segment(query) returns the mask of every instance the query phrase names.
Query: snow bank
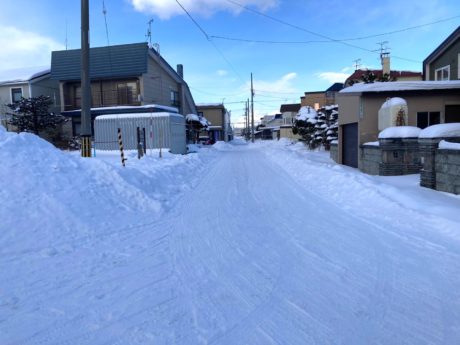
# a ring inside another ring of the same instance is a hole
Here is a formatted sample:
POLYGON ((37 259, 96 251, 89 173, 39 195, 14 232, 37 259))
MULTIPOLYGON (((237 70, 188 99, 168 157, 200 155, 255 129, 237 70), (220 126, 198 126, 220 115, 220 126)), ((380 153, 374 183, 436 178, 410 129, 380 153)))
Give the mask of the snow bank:
POLYGON ((206 154, 173 155, 163 151, 163 159, 158 158, 158 154, 145 156, 142 160, 137 160, 135 152, 127 152, 127 168, 122 168, 118 152, 102 154, 98 152, 96 158, 86 159, 80 157, 78 153, 70 154, 57 149, 49 143, 32 134, 26 133, 19 134, 8 132, 0 127, 0 188, 2 231, 0 238, 0 253, 4 250, 25 250, 32 247, 45 247, 68 238, 99 235, 120 227, 129 227, 141 223, 143 218, 157 219, 163 211, 169 208, 174 200, 195 181, 203 167, 203 162, 215 156, 216 152, 207 151, 206 154))
POLYGON ((421 129, 417 127, 409 126, 397 126, 395 127, 389 127, 380 132, 378 137, 379 139, 398 138, 416 138, 420 135, 421 129))
POLYGON ((460 123, 449 123, 447 124, 439 124, 427 127, 420 132, 419 138, 430 138, 453 137, 460 137, 460 123))
POLYGON ((439 147, 439 149, 459 150, 460 150, 460 143, 454 143, 448 142, 444 140, 441 140, 438 147, 439 147))

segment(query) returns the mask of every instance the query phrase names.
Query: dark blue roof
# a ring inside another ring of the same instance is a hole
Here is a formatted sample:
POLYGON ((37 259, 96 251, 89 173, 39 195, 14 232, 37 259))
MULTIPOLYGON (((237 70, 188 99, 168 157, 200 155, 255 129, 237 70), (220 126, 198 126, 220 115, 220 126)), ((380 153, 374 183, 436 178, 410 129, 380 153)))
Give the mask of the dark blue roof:
POLYGON ((343 83, 335 83, 327 89, 326 92, 337 92, 343 89, 344 85, 343 83))
MULTIPOLYGON (((98 78, 102 79, 106 78, 139 76, 147 72, 148 48, 147 42, 139 43, 119 45, 103 47, 90 48, 90 79, 98 78)), ((57 51, 52 52, 51 71, 51 79, 64 81, 69 80, 80 80, 81 76, 81 49, 57 51)))

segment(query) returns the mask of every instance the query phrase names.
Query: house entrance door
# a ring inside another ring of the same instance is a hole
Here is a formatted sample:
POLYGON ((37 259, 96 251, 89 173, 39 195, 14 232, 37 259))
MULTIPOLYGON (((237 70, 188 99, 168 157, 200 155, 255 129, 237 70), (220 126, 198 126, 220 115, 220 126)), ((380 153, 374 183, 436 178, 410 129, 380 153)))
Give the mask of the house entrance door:
POLYGON ((353 124, 342 125, 342 157, 343 157, 342 161, 344 165, 350 166, 356 168, 358 167, 358 123, 351 123, 353 124))

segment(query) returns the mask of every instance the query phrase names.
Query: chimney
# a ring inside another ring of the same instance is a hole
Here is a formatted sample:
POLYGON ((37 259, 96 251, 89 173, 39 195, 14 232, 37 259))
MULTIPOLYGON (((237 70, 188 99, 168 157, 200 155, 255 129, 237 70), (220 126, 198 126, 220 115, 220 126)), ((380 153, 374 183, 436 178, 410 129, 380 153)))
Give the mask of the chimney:
POLYGON ((177 72, 179 76, 183 79, 184 75, 183 74, 183 66, 182 64, 178 64, 177 67, 177 72))
POLYGON ((390 70, 391 72, 390 65, 390 57, 389 53, 382 53, 381 55, 382 71, 383 75, 387 74, 390 75, 390 70))

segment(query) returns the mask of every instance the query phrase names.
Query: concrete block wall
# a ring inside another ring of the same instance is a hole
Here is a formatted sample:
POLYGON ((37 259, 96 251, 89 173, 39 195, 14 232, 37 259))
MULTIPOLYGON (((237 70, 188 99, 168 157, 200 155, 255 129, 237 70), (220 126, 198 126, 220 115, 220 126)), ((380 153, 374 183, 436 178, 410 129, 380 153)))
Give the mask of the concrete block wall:
POLYGON ((436 186, 437 190, 456 194, 460 194, 460 150, 438 149, 435 156, 436 186))
POLYGON ((379 139, 379 142, 382 156, 381 157, 381 161, 379 167, 379 175, 384 176, 395 176, 419 173, 422 166, 419 151, 418 138, 388 138, 384 139, 379 139))
POLYGON ((367 174, 374 175, 379 175, 379 166, 382 160, 382 156, 380 147, 375 145, 362 145, 360 148, 360 158, 359 165, 360 163, 359 169, 363 172, 367 174))

